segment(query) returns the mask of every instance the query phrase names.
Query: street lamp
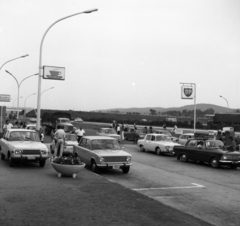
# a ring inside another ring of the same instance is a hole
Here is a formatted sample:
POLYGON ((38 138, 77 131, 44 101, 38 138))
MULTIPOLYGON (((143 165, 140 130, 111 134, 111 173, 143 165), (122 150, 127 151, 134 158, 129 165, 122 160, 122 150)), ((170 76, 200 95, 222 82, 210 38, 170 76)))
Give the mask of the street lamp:
POLYGON ((36 94, 37 93, 32 93, 34 94, 31 94, 25 98, 24 104, 24 108, 25 110, 26 102, 26 101, 28 98, 29 97, 36 94))
POLYGON ((45 92, 49 90, 54 88, 55 87, 50 87, 52 88, 49 88, 41 92, 41 95, 45 92))
POLYGON ((227 103, 228 110, 229 112, 229 105, 227 99, 220 95, 221 98, 225 99, 227 103))
POLYGON ((41 129, 40 128, 40 119, 41 101, 41 89, 42 71, 42 48, 44 39, 46 35, 50 29, 52 27, 57 23, 65 19, 81 14, 87 13, 91 13, 96 11, 99 9, 91 9, 93 10, 88 10, 74 14, 64 17, 58 20, 51 24, 45 32, 42 38, 40 46, 39 64, 39 72, 38 85, 38 89, 37 106, 37 130, 41 129))
POLYGON ((14 108, 14 104, 17 99, 24 98, 22 97, 18 97, 20 98, 16 98, 13 102, 13 106, 14 108))
POLYGON ((1 70, 3 66, 9 62, 22 58, 29 56, 28 54, 21 56, 7 61, 0 67, 0 71, 1 70))
POLYGON ((4 70, 13 77, 17 83, 18 89, 18 95, 17 110, 17 119, 19 119, 19 111, 18 113, 19 107, 19 97, 20 87, 23 81, 33 76, 39 75, 38 74, 38 73, 28 76, 25 78, 19 83, 15 76, 9 72, 10 71, 4 70))

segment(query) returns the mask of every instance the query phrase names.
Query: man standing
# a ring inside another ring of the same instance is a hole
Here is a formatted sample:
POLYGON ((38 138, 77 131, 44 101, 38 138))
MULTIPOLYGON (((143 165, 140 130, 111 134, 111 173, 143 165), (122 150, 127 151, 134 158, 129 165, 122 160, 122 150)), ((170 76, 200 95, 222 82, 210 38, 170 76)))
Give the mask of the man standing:
POLYGON ((59 156, 61 157, 63 153, 63 149, 65 144, 65 133, 62 127, 60 126, 62 125, 58 125, 57 127, 57 131, 55 133, 55 137, 57 141, 56 144, 55 148, 55 152, 54 154, 55 156, 59 156), (59 153, 58 151, 59 149, 59 153))
POLYGON ((6 123, 3 127, 3 132, 5 132, 9 129, 13 128, 13 126, 10 122, 9 124, 9 120, 7 118, 6 123))
POLYGON ((84 136, 85 132, 81 127, 80 128, 75 130, 75 134, 77 135, 78 144, 83 136, 84 136))

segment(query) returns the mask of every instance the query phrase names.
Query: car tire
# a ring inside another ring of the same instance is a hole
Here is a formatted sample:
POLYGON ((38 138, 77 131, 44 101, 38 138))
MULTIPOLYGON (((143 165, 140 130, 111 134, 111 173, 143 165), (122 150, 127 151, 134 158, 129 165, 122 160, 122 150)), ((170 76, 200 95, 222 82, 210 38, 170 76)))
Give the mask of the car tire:
POLYGON ((5 156, 2 152, 1 154, 1 160, 4 160, 5 158, 5 156))
POLYGON ((95 174, 99 174, 99 170, 98 166, 97 166, 95 161, 93 160, 91 164, 91 168, 92 172, 97 173, 95 174))
POLYGON ((140 147, 140 151, 143 152, 145 152, 144 146, 142 144, 140 147))
POLYGON ((126 174, 130 171, 130 167, 123 167, 122 170, 123 173, 126 174))
POLYGON ((158 146, 155 151, 156 154, 158 155, 162 155, 162 154, 161 150, 158 146))
POLYGON ((231 169, 237 169, 238 166, 236 165, 230 165, 231 169))
POLYGON ((211 158, 210 163, 210 165, 214 168, 219 168, 220 166, 218 159, 216 157, 212 157, 214 158, 211 158))
POLYGON ((186 154, 184 152, 182 155, 181 153, 180 160, 180 161, 184 162, 188 162, 189 159, 188 158, 186 154))
POLYGON ((39 165, 40 167, 44 167, 46 162, 45 160, 41 160, 43 161, 39 161, 39 165))
POLYGON ((13 167, 14 161, 12 158, 10 153, 9 152, 8 159, 8 163, 10 167, 13 167))

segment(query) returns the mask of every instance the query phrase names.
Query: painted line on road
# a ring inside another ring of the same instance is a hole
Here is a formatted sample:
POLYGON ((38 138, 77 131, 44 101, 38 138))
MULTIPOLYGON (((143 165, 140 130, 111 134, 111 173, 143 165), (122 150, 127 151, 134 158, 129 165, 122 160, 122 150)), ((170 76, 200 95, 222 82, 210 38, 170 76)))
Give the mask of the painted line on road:
POLYGON ((181 189, 196 188, 201 188, 205 187, 205 186, 194 183, 190 183, 192 184, 192 186, 188 186, 174 187, 169 187, 153 188, 141 188, 133 189, 131 190, 137 191, 141 191, 156 190, 160 190, 175 189, 181 189))

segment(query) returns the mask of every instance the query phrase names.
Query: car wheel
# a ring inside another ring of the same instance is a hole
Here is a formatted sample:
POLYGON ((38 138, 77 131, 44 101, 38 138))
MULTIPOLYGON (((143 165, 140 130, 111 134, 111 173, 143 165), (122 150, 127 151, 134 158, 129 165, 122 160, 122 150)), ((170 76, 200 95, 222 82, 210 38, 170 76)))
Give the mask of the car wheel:
POLYGON ((41 161, 39 161, 39 163, 40 167, 44 167, 45 166, 45 162, 47 161, 43 160, 41 161))
POLYGON ((217 158, 215 157, 213 157, 210 162, 211 166, 214 168, 219 168, 220 164, 219 166, 219 162, 217 158))
POLYGON ((91 166, 92 173, 93 172, 97 174, 99 173, 99 169, 98 166, 97 166, 95 161, 92 161, 91 166))
POLYGON ((142 144, 140 147, 140 151, 145 152, 144 146, 142 144))
POLYGON ((160 148, 159 147, 157 148, 156 149, 155 151, 157 155, 161 155, 162 153, 160 148))
POLYGON ((180 156, 180 161, 184 162, 188 162, 188 158, 186 154, 185 153, 180 156))
POLYGON ((237 169, 238 166, 236 165, 230 165, 231 169, 237 169))
POLYGON ((8 159, 8 163, 10 167, 12 167, 14 162, 14 161, 11 156, 11 154, 9 152, 8 159))
POLYGON ((5 156, 2 152, 1 154, 1 160, 4 160, 5 158, 5 156))
POLYGON ((130 168, 131 167, 123 167, 122 170, 123 173, 126 174, 129 172, 130 168))

